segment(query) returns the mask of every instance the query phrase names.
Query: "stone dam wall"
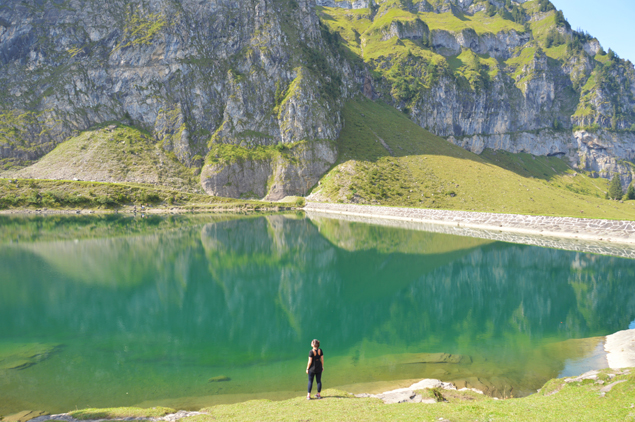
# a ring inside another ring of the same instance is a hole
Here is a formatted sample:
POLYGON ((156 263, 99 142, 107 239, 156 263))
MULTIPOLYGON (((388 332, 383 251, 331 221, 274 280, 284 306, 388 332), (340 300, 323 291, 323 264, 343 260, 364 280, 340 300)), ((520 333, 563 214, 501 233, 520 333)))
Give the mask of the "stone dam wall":
POLYGON ((635 222, 628 221, 587 219, 566 217, 535 216, 423 209, 400 208, 358 205, 308 202, 304 210, 310 218, 320 217, 341 219, 345 220, 407 229, 474 237, 492 240, 614 256, 635 259, 635 222))

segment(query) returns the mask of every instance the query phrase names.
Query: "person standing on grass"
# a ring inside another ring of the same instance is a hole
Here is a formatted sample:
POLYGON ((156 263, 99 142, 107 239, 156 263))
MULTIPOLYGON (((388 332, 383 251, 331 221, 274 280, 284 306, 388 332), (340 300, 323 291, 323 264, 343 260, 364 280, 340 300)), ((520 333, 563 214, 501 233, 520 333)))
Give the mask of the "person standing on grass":
POLYGON ((322 386, 321 378, 324 367, 324 362, 323 351, 319 348, 320 342, 315 338, 311 343, 312 349, 309 354, 308 362, 306 372, 308 375, 308 390, 307 399, 310 400, 314 377, 317 381, 317 390, 316 399, 322 399, 320 394, 322 386))

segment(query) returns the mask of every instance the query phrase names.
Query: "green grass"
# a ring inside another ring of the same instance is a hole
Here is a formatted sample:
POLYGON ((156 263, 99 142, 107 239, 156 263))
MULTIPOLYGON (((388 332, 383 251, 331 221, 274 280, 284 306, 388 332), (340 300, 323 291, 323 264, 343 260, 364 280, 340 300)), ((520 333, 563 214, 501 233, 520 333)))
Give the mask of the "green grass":
POLYGON ((323 393, 324 399, 308 401, 303 397, 280 402, 262 400, 230 405, 215 406, 203 410, 208 414, 187 418, 187 422, 205 422, 213 420, 279 420, 284 421, 313 419, 324 421, 358 420, 373 421, 400 420, 415 420, 436 421, 440 420, 463 421, 486 421, 490 420, 523 421, 554 421, 627 420, 635 415, 635 410, 631 408, 634 400, 635 381, 633 375, 615 377, 616 380, 627 379, 626 383, 618 384, 604 397, 600 397, 599 390, 602 386, 588 382, 563 385, 561 390, 552 395, 546 395, 565 383, 561 380, 554 380, 543 388, 544 392, 520 399, 498 400, 469 393, 447 392, 443 390, 437 390, 440 401, 446 398, 447 402, 432 404, 401 404, 385 405, 379 399, 367 398, 357 398, 340 391, 328 390, 323 393))
MULTIPOLYGON (((155 208, 176 209, 214 210, 229 209, 258 209, 272 207, 273 203, 267 202, 217 197, 202 194, 186 192, 173 189, 140 184, 126 183, 110 183, 23 179, 0 179, 0 209, 37 209, 62 210, 89 209, 113 210, 128 206, 149 204, 155 208)), ((302 206, 294 203, 289 207, 302 206)))
POLYGON ((544 47, 546 39, 550 31, 556 27, 555 20, 555 13, 556 12, 552 11, 547 13, 543 19, 530 22, 530 26, 534 39, 538 40, 543 47, 544 47))
POLYGON ((527 47, 525 48, 521 48, 515 55, 510 58, 505 62, 508 68, 509 73, 511 77, 515 80, 522 75, 525 70, 524 68, 530 65, 530 63, 534 60, 536 53, 536 47, 527 47))
POLYGON ((131 46, 142 45, 150 45, 156 36, 161 33, 162 29, 166 26, 166 19, 162 14, 158 13, 144 15, 137 12, 128 13, 124 29, 123 40, 115 47, 114 51, 131 46))
POLYGON ((266 160, 270 160, 279 157, 287 160, 291 160, 289 153, 294 149, 303 147, 307 145, 306 141, 295 142, 295 143, 271 145, 266 146, 258 145, 252 148, 247 148, 239 145, 220 143, 211 143, 210 149, 205 162, 212 164, 230 164, 236 162, 266 160))
POLYGON ((508 20, 504 19, 497 14, 491 17, 482 12, 477 13, 473 16, 465 15, 460 18, 449 12, 440 14, 432 13, 418 13, 418 15, 428 26, 432 30, 444 30, 452 32, 459 32, 466 29, 473 29, 478 35, 490 33, 508 32, 512 30, 521 33, 525 32, 524 26, 508 20))
POLYGON ((345 40, 344 45, 351 54, 348 55, 352 58, 362 57, 362 53, 360 43, 361 41, 360 36, 372 23, 370 9, 346 9, 334 8, 316 7, 316 10, 322 21, 333 31, 339 34, 345 40))
POLYGON ((581 88, 580 101, 576 111, 573 117, 580 117, 592 115, 596 112, 591 102, 594 98, 596 94, 597 86, 597 81, 598 71, 593 71, 583 87, 581 88))
POLYGON ((547 48, 545 48, 545 54, 549 57, 556 60, 566 60, 569 56, 570 55, 567 48, 566 44, 561 44, 561 45, 553 47, 547 48))
POLYGON ((344 110, 345 125, 338 140, 339 158, 338 164, 322 178, 321 185, 313 191, 322 199, 337 202, 352 202, 393 206, 400 206, 537 215, 567 216, 635 220, 635 201, 616 202, 603 199, 608 186, 608 180, 594 178, 570 168, 566 162, 556 157, 535 157, 528 154, 515 154, 499 151, 486 151, 480 156, 467 151, 430 133, 413 123, 406 115, 387 105, 363 99, 348 102, 344 110), (394 156, 382 144, 382 139, 394 156))
MULTIPOLYGON (((447 420, 459 422, 466 421, 515 421, 519 422, 550 421, 569 421, 632 420, 635 416, 635 374, 620 374, 611 379, 607 374, 615 371, 605 370, 599 375, 602 385, 589 380, 581 382, 565 383, 563 379, 550 380, 538 393, 524 398, 499 400, 469 392, 439 390, 421 391, 422 396, 436 399, 437 403, 429 404, 413 403, 385 404, 376 398, 359 398, 340 390, 326 390, 322 392, 323 400, 309 400, 303 397, 280 401, 258 400, 226 405, 219 405, 203 409, 204 414, 182 419, 183 422, 240 421, 266 420, 285 421, 311 420, 322 421, 346 421, 350 420, 377 421, 397 420, 404 421, 432 421, 447 420), (615 385, 603 397, 599 390, 613 381, 626 381, 615 385)), ((150 409, 123 408, 119 409, 93 409, 71 412, 74 417, 110 418, 130 416, 156 416, 167 410, 162 408, 150 409)))
MULTIPOLYGON (((524 92, 528 82, 539 75, 531 65, 538 55, 546 55, 549 60, 549 66, 555 68, 570 60, 574 54, 585 54, 570 51, 566 44, 567 37, 557 33, 555 10, 541 15, 539 20, 532 19, 527 26, 505 19, 498 12, 491 17, 482 11, 473 15, 448 12, 444 13, 416 12, 415 2, 388 0, 378 4, 374 9, 349 10, 337 8, 318 8, 318 16, 330 30, 339 34, 349 59, 361 60, 374 69, 376 78, 381 77, 390 84, 384 91, 389 92, 400 108, 404 110, 419 107, 424 92, 436 84, 441 76, 453 75, 460 91, 477 91, 490 88, 488 82, 502 72, 514 80, 516 86, 524 92), (520 48, 505 64, 487 56, 476 56, 469 48, 456 55, 447 57, 451 51, 432 51, 430 33, 445 31, 456 34, 463 32, 479 36, 509 32, 525 33, 531 30, 534 40, 520 48), (398 23, 410 27, 419 20, 423 33, 422 39, 400 39, 394 36, 389 39, 391 24, 398 23)), ((579 64, 571 76, 575 89, 566 94, 565 108, 573 114, 577 108, 579 90, 589 77, 589 71, 579 64)), ((521 5, 531 18, 538 13, 538 1, 530 1, 521 5)), ((580 113, 593 113, 590 108, 581 105, 580 113)), ((435 0, 431 4, 442 5, 435 0)))
POLYGON ((201 192, 194 170, 186 167, 177 160, 174 154, 165 152, 146 131, 121 124, 111 124, 106 123, 94 129, 85 131, 60 144, 53 150, 31 166, 19 170, 1 172, 0 176, 43 179, 90 180, 105 182, 124 182, 154 184, 168 186, 174 189, 192 192, 201 192))
POLYGON ((469 49, 464 49, 459 55, 450 57, 447 60, 451 70, 455 75, 459 75, 465 78, 473 89, 484 88, 488 81, 494 78, 499 73, 499 64, 497 60, 486 55, 478 55, 469 49))

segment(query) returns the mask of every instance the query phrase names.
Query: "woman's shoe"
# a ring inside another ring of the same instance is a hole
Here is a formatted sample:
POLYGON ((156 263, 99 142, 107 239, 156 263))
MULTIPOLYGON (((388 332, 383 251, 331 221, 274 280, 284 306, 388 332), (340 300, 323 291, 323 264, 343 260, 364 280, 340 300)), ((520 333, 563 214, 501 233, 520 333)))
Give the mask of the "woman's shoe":
POLYGON ((321 396, 319 392, 316 396, 316 399, 321 399, 321 396))
POLYGON ((307 394, 307 400, 310 400, 311 398, 310 394, 307 394))

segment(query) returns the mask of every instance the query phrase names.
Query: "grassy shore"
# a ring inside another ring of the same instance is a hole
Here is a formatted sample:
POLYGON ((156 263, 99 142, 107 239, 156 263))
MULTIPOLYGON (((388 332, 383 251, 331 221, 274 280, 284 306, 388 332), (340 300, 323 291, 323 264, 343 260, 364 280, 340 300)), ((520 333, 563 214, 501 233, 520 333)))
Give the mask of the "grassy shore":
POLYGON ((132 183, 110 183, 52 180, 0 178, 0 210, 25 210, 69 211, 86 210, 112 212, 116 210, 131 211, 136 207, 140 212, 142 204, 144 212, 195 211, 247 210, 263 210, 302 207, 305 203, 301 197, 282 204, 265 201, 249 200, 215 197, 200 193, 194 193, 171 189, 160 186, 132 183))
MULTIPOLYGON (((425 390, 420 392, 424 397, 436 399, 437 403, 430 404, 418 403, 385 404, 377 398, 359 398, 343 391, 327 390, 323 392, 323 399, 307 401, 304 397, 281 401, 257 400, 202 409, 203 414, 182 419, 189 422, 276 420, 274 421, 346 421, 350 420, 381 421, 391 420, 446 421, 613 421, 635 420, 635 374, 607 369, 600 372, 598 381, 588 380, 567 383, 562 379, 551 380, 536 394, 524 398, 499 400, 468 391, 462 392, 447 390, 425 390), (602 390, 612 385, 611 389, 603 394, 602 390)), ((71 416, 80 419, 111 419, 131 417, 157 417, 173 411, 169 409, 156 407, 149 409, 130 408, 88 409, 71 412, 71 416)))

